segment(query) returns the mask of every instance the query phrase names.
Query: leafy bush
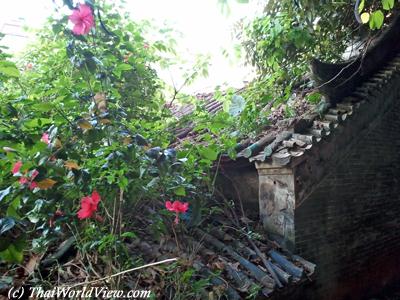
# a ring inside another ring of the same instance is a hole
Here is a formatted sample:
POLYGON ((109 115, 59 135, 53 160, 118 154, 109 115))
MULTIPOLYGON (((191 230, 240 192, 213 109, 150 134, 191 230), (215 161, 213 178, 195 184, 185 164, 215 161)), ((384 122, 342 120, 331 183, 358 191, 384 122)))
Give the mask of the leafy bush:
POLYGON ((122 212, 128 208, 133 210, 144 202, 159 202, 170 197, 187 195, 186 190, 194 187, 181 175, 194 173, 194 169, 183 166, 185 160, 178 157, 175 150, 166 148, 170 142, 171 136, 166 129, 170 112, 165 108, 160 81, 151 65, 158 59, 156 48, 146 42, 140 25, 130 21, 109 5, 87 2, 76 7, 69 1, 64 1, 77 17, 73 21, 73 33, 68 26, 68 16, 51 20, 47 29, 41 32, 38 42, 30 47, 18 64, 21 71, 1 53, 0 74, 2 82, 0 101, 1 170, 0 185, 0 259, 10 262, 22 262, 24 249, 44 253, 54 240, 73 234, 77 237, 80 250, 114 253, 110 256, 117 260, 125 251, 118 251, 124 236, 125 219, 122 212), (89 17, 86 27, 80 27, 85 21, 89 17))

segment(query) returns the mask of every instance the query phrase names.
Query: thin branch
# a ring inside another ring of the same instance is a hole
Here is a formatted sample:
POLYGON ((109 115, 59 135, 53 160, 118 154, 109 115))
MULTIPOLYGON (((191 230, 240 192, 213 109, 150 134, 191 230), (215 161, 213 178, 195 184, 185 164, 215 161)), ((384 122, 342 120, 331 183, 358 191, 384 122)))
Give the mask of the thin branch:
POLYGON ((115 277, 128 273, 138 270, 143 269, 149 267, 158 265, 171 262, 176 261, 179 259, 177 258, 170 258, 172 259, 167 259, 165 260, 152 263, 130 269, 123 271, 117 273, 112 275, 95 280, 87 282, 79 283, 69 286, 64 286, 67 287, 74 288, 74 287, 92 284, 95 283, 102 281, 108 280, 115 277))
MULTIPOLYGON (((317 87, 315 87, 315 90, 319 89, 332 82, 336 79, 347 69, 359 60, 355 59, 354 61, 344 67, 334 76, 329 80, 325 82, 317 87)), ((355 73, 356 73, 359 71, 357 70, 355 73)))
POLYGON ((215 173, 212 183, 212 191, 211 196, 213 196, 215 191, 215 184, 219 170, 220 165, 222 156, 222 154, 220 154, 219 157, 216 170, 215 173))
POLYGON ((172 231, 173 231, 176 244, 179 251, 182 251, 180 246, 178 238, 174 227, 175 225, 173 222, 172 227, 172 231))
MULTIPOLYGON (((360 71, 364 60, 367 53, 368 48, 371 42, 372 42, 372 38, 369 38, 367 44, 366 42, 366 47, 361 57, 360 64, 356 71, 348 78, 343 82, 336 86, 336 88, 341 86, 348 82, 350 80, 360 71)), ((317 87, 314 88, 314 90, 320 89, 322 87, 332 82, 339 77, 342 73, 344 71, 358 61, 358 59, 355 59, 355 60, 340 70, 336 75, 326 82, 317 87)))

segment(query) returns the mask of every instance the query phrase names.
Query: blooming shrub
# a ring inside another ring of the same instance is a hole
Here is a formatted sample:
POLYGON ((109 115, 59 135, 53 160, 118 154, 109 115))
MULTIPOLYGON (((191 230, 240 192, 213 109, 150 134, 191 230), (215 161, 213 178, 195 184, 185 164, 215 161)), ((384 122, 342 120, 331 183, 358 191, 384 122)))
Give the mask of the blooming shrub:
POLYGON ((86 196, 81 199, 81 208, 78 212, 77 215, 79 219, 83 219, 92 217, 93 215, 97 210, 98 203, 99 203, 101 199, 100 196, 97 191, 94 191, 91 196, 86 196))
MULTIPOLYGON (((76 241, 91 251, 106 248, 110 257, 119 257, 124 251, 118 252, 124 220, 124 211, 136 206, 142 201, 157 203, 161 211, 165 198, 173 196, 185 196, 194 191, 189 179, 183 172, 192 172, 174 150, 165 148, 170 142, 171 136, 167 131, 169 111, 165 109, 161 88, 161 83, 151 65, 157 60, 156 51, 161 42, 153 45, 142 37, 142 27, 120 16, 110 6, 94 4, 90 1, 73 6, 69 0, 64 2, 70 6, 71 14, 58 19, 50 19, 50 28, 40 33, 38 43, 29 48, 20 64, 25 70, 21 73, 13 63, 8 63, 6 55, 0 57, 8 67, 5 72, 0 61, 0 79, 4 79, 4 85, 0 87, 0 119, 8 122, 0 122, 0 146, 4 151, 0 151, 0 259, 10 262, 21 262, 26 248, 43 254, 58 239, 72 234, 80 238, 76 241), (103 239, 111 233, 116 234, 111 240, 115 242, 114 247, 105 247, 103 239), (15 225, 20 221, 25 223, 24 230, 15 225), (72 31, 68 26, 69 21, 74 24, 72 31)), ((186 211, 188 203, 174 209, 177 214, 186 211)))
POLYGON ((174 201, 173 203, 169 201, 167 201, 165 205, 168 210, 176 213, 176 217, 174 221, 175 225, 179 223, 179 213, 186 213, 189 207, 189 203, 183 203, 179 201, 174 201))
POLYGON ((74 26, 72 30, 74 34, 79 35, 85 35, 89 33, 92 27, 96 26, 95 25, 93 14, 92 10, 89 5, 83 4, 79 4, 78 8, 73 10, 73 13, 69 16, 69 20, 74 24, 74 26))

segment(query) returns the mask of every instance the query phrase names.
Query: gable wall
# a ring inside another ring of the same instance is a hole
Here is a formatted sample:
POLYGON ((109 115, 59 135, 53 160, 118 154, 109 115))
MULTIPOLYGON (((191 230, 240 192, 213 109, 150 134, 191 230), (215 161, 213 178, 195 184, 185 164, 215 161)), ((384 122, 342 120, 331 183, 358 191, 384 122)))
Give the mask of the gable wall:
MULTIPOLYGON (((304 200, 296 202, 295 217, 295 236, 296 252, 317 264, 318 271, 316 284, 319 288, 315 299, 357 299, 356 294, 360 297, 371 293, 394 278, 395 272, 400 273, 399 259, 400 255, 400 107, 394 103, 387 113, 377 118, 364 135, 357 138, 350 151, 336 165, 332 166, 327 175, 304 200)), ((383 93, 382 97, 389 97, 391 92, 393 97, 398 98, 398 88, 383 93)))
MULTIPOLYGON (((248 217, 255 219, 259 213, 258 188, 258 175, 257 171, 253 165, 248 163, 244 164, 238 162, 233 168, 226 165, 222 165, 217 179, 216 185, 218 189, 224 196, 227 200, 234 200, 235 204, 239 206, 241 201, 248 217)), ((216 196, 219 196, 218 192, 216 196)))

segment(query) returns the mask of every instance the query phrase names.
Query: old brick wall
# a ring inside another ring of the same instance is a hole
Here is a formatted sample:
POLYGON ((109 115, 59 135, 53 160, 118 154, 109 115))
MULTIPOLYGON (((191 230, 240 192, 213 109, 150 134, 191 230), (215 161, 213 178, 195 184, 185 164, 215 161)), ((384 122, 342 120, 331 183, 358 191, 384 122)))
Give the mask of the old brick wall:
POLYGON ((304 299, 361 299, 393 280, 400 272, 400 107, 396 97, 386 114, 378 116, 369 130, 357 138, 352 145, 351 150, 343 154, 338 163, 333 166, 312 193, 298 203, 295 212, 295 233, 296 249, 299 254, 316 263, 318 267, 316 284, 317 288, 304 299))

